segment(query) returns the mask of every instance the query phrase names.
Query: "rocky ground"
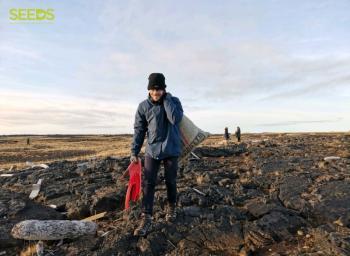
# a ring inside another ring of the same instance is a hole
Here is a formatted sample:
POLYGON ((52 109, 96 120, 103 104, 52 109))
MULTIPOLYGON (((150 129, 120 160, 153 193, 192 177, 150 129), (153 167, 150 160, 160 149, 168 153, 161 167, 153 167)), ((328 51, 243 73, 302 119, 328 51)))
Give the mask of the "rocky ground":
POLYGON ((128 157, 110 158, 103 158, 86 162, 82 161, 61 161, 50 163, 48 170, 38 167, 5 173, 13 173, 13 177, 0 177, 1 190, 0 196, 0 255, 17 255, 35 242, 17 240, 11 237, 10 231, 14 224, 25 219, 81 219, 107 210, 107 216, 96 221, 99 227, 96 236, 70 240, 44 242, 45 255, 309 255, 350 255, 350 134, 337 134, 275 134, 237 144, 224 145, 218 142, 199 146, 193 152, 201 158, 186 161, 179 172, 178 185, 178 217, 175 223, 166 223, 165 218, 166 190, 161 169, 155 199, 155 205, 152 230, 145 238, 133 237, 133 230, 137 226, 140 212, 139 204, 134 204, 129 211, 123 211, 126 188, 125 183, 117 180, 129 164, 128 157), (28 197, 33 186, 39 179, 43 179, 41 190, 38 197, 30 201, 28 197), (327 156, 337 156, 341 159, 324 161, 327 156), (56 205, 55 210, 48 205, 56 205))

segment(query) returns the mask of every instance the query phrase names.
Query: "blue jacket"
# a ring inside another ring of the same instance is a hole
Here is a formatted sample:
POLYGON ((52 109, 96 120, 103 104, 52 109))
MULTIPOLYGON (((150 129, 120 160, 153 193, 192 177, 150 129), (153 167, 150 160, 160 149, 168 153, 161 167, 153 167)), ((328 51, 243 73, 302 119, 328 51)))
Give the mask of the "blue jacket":
POLYGON ((131 154, 137 156, 139 153, 143 144, 145 136, 147 133, 146 154, 155 159, 163 159, 169 157, 181 156, 181 142, 179 124, 183 116, 183 111, 181 103, 177 97, 173 97, 169 92, 160 102, 153 102, 150 97, 140 103, 136 112, 134 126, 134 134, 131 149, 131 154))

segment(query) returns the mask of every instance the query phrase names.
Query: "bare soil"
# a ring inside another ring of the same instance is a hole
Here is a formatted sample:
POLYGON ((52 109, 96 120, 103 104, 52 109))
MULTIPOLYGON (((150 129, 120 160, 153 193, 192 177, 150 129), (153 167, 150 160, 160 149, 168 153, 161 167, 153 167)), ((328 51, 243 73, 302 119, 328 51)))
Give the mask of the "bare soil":
POLYGON ((11 237, 10 231, 14 224, 25 219, 81 219, 107 210, 107 216, 96 221, 99 227, 96 236, 69 240, 44 242, 45 255, 310 255, 350 255, 350 135, 345 133, 284 134, 243 134, 243 141, 239 143, 232 141, 226 145, 221 135, 211 136, 193 151, 200 159, 187 159, 179 169, 178 184, 178 215, 174 224, 165 221, 166 190, 163 170, 160 171, 155 197, 155 205, 152 228, 146 237, 142 238, 133 236, 133 231, 139 223, 140 203, 134 203, 129 211, 123 211, 126 188, 126 182, 119 179, 129 163, 128 153, 132 136, 90 136, 33 137, 30 147, 25 146, 25 137, 1 137, 0 144, 3 173, 12 173, 13 177, 0 177, 0 252, 5 251, 7 255, 17 255, 38 241, 17 240, 11 237), (28 199, 32 186, 39 178, 44 180, 38 197, 33 200, 28 199), (49 164, 49 169, 25 167, 26 160, 49 164), (339 156, 336 160, 324 161, 327 156, 339 156), (8 168, 14 164, 19 167, 9 172, 8 168), (20 156, 13 154, 19 149, 20 156), (56 210, 48 206, 55 205, 56 210))

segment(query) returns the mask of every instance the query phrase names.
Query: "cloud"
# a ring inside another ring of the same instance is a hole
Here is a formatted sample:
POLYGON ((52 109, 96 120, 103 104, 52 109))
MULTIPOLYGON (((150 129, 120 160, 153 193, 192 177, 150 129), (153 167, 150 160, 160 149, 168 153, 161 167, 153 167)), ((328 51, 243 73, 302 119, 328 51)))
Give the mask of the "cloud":
MULTIPOLYGON (((132 1, 117 4, 113 1, 105 1, 93 12, 96 16, 95 23, 98 28, 94 42, 98 46, 85 57, 85 61, 78 64, 72 79, 68 82, 81 93, 94 94, 98 97, 107 97, 111 95, 119 99, 126 97, 133 101, 130 93, 140 99, 144 93, 149 72, 160 71, 165 73, 169 82, 169 89, 174 88, 179 96, 186 97, 189 91, 198 104, 204 98, 214 102, 229 101, 238 97, 249 97, 257 95, 261 98, 278 96, 300 88, 307 88, 312 83, 321 83, 329 80, 328 75, 345 75, 346 69, 341 65, 349 66, 349 58, 342 59, 333 52, 324 52, 323 57, 316 53, 309 56, 297 49, 287 49, 288 42, 275 35, 270 38, 259 37, 259 16, 261 19, 261 6, 227 3, 213 6, 206 4, 201 5, 191 4, 185 6, 166 2, 151 7, 141 1, 132 1), (218 17, 216 14, 221 12, 224 16, 218 17), (248 18, 246 13, 255 14, 248 18), (234 16, 227 14, 234 12, 234 16)), ((303 42, 303 47, 307 47, 310 42, 322 44, 327 37, 323 35, 296 38, 298 42, 303 42)), ((312 4, 311 7, 325 9, 324 5, 312 4)), ((326 87, 319 87, 322 92, 326 87)), ((308 7, 300 6, 303 10, 308 7)), ((291 95, 297 97, 297 93, 291 95)))
POLYGON ((349 86, 350 82, 350 75, 345 75, 347 76, 343 76, 329 79, 324 78, 325 80, 323 81, 314 83, 309 85, 305 85, 300 87, 293 90, 286 90, 283 92, 275 94, 270 95, 267 97, 260 99, 263 100, 280 99, 293 98, 299 96, 310 95, 327 90, 332 92, 333 91, 337 91, 335 90, 339 87, 349 86))
MULTIPOLYGON (((137 0, 119 1, 79 1, 73 6, 66 1, 52 3, 58 15, 54 25, 44 27, 3 25, 1 35, 7 39, 0 42, 0 85, 8 89, 12 88, 12 93, 0 92, 2 97, 0 119, 2 132, 77 132, 131 132, 134 111, 137 105, 147 94, 147 75, 152 72, 164 72, 169 91, 181 99, 186 112, 205 129, 221 131, 228 120, 233 120, 249 130, 262 129, 258 124, 281 123, 289 124, 289 120, 299 120, 297 114, 284 118, 290 109, 311 109, 303 120, 332 120, 319 114, 329 107, 329 96, 332 96, 332 110, 339 109, 345 119, 336 124, 340 127, 350 124, 343 113, 347 106, 342 100, 350 93, 348 88, 350 63, 348 27, 347 2, 335 6, 330 2, 299 3, 293 6, 286 3, 267 2, 255 3, 227 1, 214 4, 210 1, 179 2, 161 1, 152 4, 137 0), (236 112, 225 113, 228 108, 236 112)), ((314 128, 313 124, 329 129, 328 123, 299 123, 298 128, 307 126, 314 128)), ((275 129, 267 125, 262 128, 275 129)))
POLYGON ((0 97, 5 100, 0 101, 0 131, 4 134, 38 133, 43 134, 55 132, 58 133, 123 133, 130 132, 132 125, 134 112, 136 107, 124 102, 100 101, 93 99, 82 99, 65 96, 58 96, 34 94, 26 92, 22 93, 8 91, 0 93, 0 97))

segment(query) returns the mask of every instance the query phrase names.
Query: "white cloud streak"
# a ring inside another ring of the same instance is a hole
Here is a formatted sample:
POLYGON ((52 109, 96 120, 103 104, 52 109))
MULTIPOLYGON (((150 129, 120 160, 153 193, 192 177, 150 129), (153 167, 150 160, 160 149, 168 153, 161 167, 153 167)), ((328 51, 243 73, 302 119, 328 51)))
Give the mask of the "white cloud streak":
POLYGON ((130 133, 132 125, 135 107, 125 102, 100 101, 93 99, 84 99, 65 96, 56 96, 50 95, 29 93, 27 92, 21 93, 10 91, 0 93, 2 100, 0 103, 0 134, 20 134, 37 133, 41 134, 58 133, 78 134, 95 133, 130 133))

